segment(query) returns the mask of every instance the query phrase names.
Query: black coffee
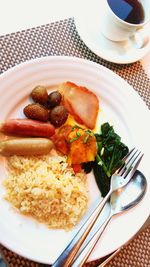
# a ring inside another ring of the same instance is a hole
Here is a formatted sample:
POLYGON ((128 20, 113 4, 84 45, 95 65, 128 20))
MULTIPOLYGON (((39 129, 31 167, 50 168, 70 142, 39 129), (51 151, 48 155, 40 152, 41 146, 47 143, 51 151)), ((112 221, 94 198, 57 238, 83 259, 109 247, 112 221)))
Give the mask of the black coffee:
POLYGON ((137 0, 107 0, 108 3, 110 7, 115 14, 117 16, 121 19, 129 23, 135 24, 139 24, 143 22, 144 20, 144 10, 142 4, 137 0))

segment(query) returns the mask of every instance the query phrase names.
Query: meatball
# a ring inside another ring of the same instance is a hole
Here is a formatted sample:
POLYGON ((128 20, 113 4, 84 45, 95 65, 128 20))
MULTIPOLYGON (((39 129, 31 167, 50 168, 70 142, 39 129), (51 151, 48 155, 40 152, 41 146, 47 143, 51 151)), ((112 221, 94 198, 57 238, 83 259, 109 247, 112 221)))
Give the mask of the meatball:
POLYGON ((46 121, 47 121, 49 117, 49 113, 47 109, 41 105, 37 103, 35 104, 30 104, 25 107, 23 111, 27 118, 33 119, 45 122, 46 121))
POLYGON ((52 109, 50 113, 50 116, 49 117, 51 122, 54 126, 58 127, 64 124, 66 121, 68 117, 68 112, 65 107, 60 105, 61 106, 57 106, 52 109))
POLYGON ((45 105, 47 103, 48 99, 48 94, 46 88, 43 86, 39 86, 41 85, 37 86, 32 90, 31 95, 31 96, 34 101, 35 102, 45 105))
POLYGON ((51 93, 48 95, 47 107, 50 108, 52 108, 59 105, 61 101, 62 96, 61 95, 58 91, 55 91, 51 93))

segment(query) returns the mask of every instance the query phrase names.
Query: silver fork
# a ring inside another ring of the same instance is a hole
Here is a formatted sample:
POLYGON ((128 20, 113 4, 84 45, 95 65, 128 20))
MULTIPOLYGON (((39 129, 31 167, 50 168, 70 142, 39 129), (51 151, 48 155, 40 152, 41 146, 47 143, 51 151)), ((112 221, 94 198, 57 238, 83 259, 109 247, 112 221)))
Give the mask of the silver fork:
POLYGON ((120 188, 123 188, 130 180, 134 174, 143 156, 143 154, 134 148, 127 154, 127 155, 124 159, 124 165, 116 171, 114 175, 112 175, 111 180, 111 184, 110 189, 108 193, 102 201, 100 202, 84 224, 79 230, 75 236, 71 241, 69 244, 54 263, 51 267, 70 267, 76 256, 78 252, 86 238, 93 227, 102 210, 110 196, 114 191, 120 188))

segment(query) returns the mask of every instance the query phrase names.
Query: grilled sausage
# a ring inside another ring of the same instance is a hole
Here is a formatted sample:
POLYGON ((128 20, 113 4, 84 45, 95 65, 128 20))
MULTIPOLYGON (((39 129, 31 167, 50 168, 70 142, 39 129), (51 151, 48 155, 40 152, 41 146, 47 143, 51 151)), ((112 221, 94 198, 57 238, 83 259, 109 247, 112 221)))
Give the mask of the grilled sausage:
POLYGON ((27 136, 45 137, 49 138, 51 136, 55 133, 55 128, 52 124, 38 121, 33 120, 29 119, 11 119, 1 124, 0 131, 1 132, 7 135, 27 136))
POLYGON ((50 139, 44 138, 19 138, 17 139, 11 139, 3 141, 0 142, 0 154, 4 156, 21 155, 25 156, 32 155, 41 155, 49 153, 53 147, 53 143, 50 139))

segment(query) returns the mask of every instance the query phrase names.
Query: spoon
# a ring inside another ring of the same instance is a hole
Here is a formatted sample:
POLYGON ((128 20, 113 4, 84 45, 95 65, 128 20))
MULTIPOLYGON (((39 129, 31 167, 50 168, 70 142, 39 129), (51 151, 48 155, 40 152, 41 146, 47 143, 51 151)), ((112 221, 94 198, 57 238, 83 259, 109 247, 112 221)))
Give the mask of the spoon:
POLYGON ((70 267, 86 238, 89 234, 94 225, 98 218, 106 203, 110 197, 113 191, 118 190, 121 188, 125 187, 128 182, 129 182, 136 170, 143 156, 143 154, 134 148, 125 156, 126 157, 122 160, 124 161, 124 165, 120 168, 116 170, 116 171, 111 177, 110 185, 110 189, 106 196, 105 196, 101 202, 100 200, 98 204, 92 212, 87 218, 79 230, 71 241, 61 254, 56 260, 53 264, 52 267, 70 267))
POLYGON ((111 196, 110 201, 110 211, 109 215, 103 224, 98 229, 93 235, 85 246, 82 250, 79 255, 75 260, 72 265, 72 267, 79 267, 83 266, 83 265, 91 253, 106 227, 112 218, 114 216, 120 213, 122 213, 133 207, 139 203, 145 194, 147 186, 147 182, 145 177, 140 171, 136 171, 129 183, 127 184, 125 188, 123 188, 118 191, 114 191, 111 196))

